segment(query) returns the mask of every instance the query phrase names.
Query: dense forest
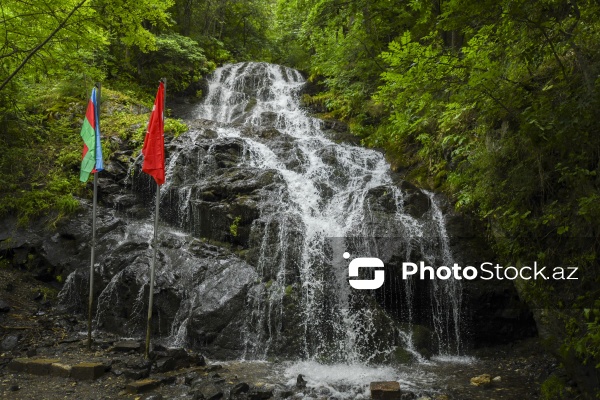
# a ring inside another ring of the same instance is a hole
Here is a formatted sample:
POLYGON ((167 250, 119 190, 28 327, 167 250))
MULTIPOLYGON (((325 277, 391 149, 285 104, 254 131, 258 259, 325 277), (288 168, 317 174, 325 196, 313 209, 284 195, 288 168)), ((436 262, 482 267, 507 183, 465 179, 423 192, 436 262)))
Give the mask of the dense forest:
MULTIPOLYGON (((419 186, 447 193, 460 212, 472 214, 483 222, 487 236, 504 265, 520 265, 534 261, 552 266, 579 267, 579 280, 573 283, 520 281, 519 289, 536 313, 538 324, 547 324, 547 344, 572 375, 600 369, 600 283, 598 257, 600 238, 600 2, 591 0, 478 0, 162 0, 7 0, 0 5, 0 146, 0 213, 17 215, 22 224, 52 210, 58 219, 78 209, 77 197, 90 196, 90 187, 78 181, 81 150, 79 131, 87 97, 94 82, 102 82, 104 149, 109 158, 116 139, 141 143, 158 78, 167 77, 169 98, 201 99, 202 81, 215 67, 229 62, 250 60, 280 63, 300 70, 312 85, 303 98, 304 104, 323 118, 343 121, 365 146, 382 148, 394 170, 419 186)), ((187 129, 182 121, 168 118, 167 134, 176 136, 187 129)))

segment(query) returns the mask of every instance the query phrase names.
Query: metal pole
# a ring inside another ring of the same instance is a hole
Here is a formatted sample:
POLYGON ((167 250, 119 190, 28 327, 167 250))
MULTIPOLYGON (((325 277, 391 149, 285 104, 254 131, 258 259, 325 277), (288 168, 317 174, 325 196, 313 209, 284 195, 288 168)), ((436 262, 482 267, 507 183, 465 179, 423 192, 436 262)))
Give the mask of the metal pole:
POLYGON ((153 305, 154 279, 155 281, 155 269, 157 253, 158 241, 157 239, 158 225, 159 205, 160 201, 160 186, 156 183, 156 188, 155 215, 154 228, 153 249, 153 256, 151 264, 150 278, 149 297, 149 302, 147 318, 147 327, 145 349, 145 358, 149 358, 149 353, 151 330, 151 324, 153 305))
MULTIPOLYGON (((150 341, 151 331, 151 325, 153 305, 153 298, 155 274, 155 269, 158 244, 157 236, 158 238, 158 223, 160 199, 160 185, 156 184, 155 214, 154 228, 153 249, 153 256, 151 264, 149 295, 149 302, 147 318, 147 324, 145 348, 145 359, 149 358, 150 341)), ((164 105, 166 102, 166 79, 163 79, 164 89, 163 97, 164 95, 163 112, 163 125, 164 123, 164 105)))
MULTIPOLYGON (((90 262, 89 292, 88 311, 88 327, 87 348, 91 350, 92 338, 92 321, 93 299, 94 275, 95 254, 96 234, 96 222, 97 200, 98 171, 94 171, 93 196, 92 223, 91 261, 90 262)), ((98 107, 98 112, 100 105, 100 82, 95 85, 97 87, 96 98, 96 107, 98 107)), ((94 142, 96 139, 96 132, 94 132, 94 142)), ((94 122, 98 124, 99 120, 94 122)), ((95 113, 99 116, 99 112, 95 113)))

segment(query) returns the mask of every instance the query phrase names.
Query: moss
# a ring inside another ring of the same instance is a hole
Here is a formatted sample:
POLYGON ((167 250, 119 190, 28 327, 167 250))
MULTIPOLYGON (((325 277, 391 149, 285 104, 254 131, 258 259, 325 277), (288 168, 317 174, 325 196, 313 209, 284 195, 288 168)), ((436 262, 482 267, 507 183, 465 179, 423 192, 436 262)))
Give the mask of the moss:
POLYGON ((237 237, 239 224, 241 220, 241 216, 240 216, 235 217, 235 218, 230 226, 230 233, 233 235, 231 236, 237 237))
POLYGON ((36 294, 38 292, 42 294, 43 296, 43 301, 55 300, 56 299, 58 294, 58 290, 54 288, 45 286, 41 286, 36 289, 35 290, 36 294))
POLYGON ((546 400, 558 400, 567 399, 567 391, 565 383, 556 375, 552 375, 542 383, 541 388, 541 399, 546 400))
POLYGON ((257 103, 257 99, 254 97, 252 97, 248 102, 248 103, 245 108, 244 112, 248 113, 249 112, 255 107, 257 103))
POLYGON ((408 351, 400 346, 397 346, 393 352, 392 355, 392 363, 395 364, 406 364, 410 363, 414 361, 414 356, 408 351))
POLYGON ((286 285, 285 292, 285 296, 291 296, 293 292, 293 287, 292 285, 288 285, 287 287, 286 285))

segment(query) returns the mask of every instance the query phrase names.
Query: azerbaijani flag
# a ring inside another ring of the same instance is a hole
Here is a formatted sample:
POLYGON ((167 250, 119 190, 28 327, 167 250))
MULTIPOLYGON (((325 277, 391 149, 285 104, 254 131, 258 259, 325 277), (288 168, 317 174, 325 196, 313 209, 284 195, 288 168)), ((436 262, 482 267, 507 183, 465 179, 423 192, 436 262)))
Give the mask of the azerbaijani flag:
POLYGON ((97 98, 97 89, 93 88, 90 100, 89 100, 85 118, 80 134, 84 142, 80 176, 80 180, 85 183, 88 179, 89 175, 103 170, 103 158, 100 138, 99 113, 97 98))
POLYGON ((144 159, 142 167, 142 171, 152 176, 158 185, 165 184, 164 136, 164 102, 165 88, 163 82, 160 82, 155 101, 150 118, 143 146, 142 152, 144 159))

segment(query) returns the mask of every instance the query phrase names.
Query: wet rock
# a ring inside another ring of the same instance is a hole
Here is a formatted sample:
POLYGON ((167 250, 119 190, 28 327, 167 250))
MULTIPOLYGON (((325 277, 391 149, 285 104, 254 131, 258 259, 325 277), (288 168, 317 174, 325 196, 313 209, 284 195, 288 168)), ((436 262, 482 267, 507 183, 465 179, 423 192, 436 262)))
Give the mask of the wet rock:
POLYGON ((9 312, 11 308, 9 304, 5 301, 1 299, 0 300, 0 313, 5 313, 9 312))
POLYGON ((160 352, 156 352, 164 357, 172 358, 174 361, 174 365, 169 368, 176 369, 187 368, 191 366, 202 366, 206 365, 204 357, 200 354, 188 351, 182 348, 167 348, 160 352))
POLYGON ((233 395, 237 395, 242 393, 246 393, 250 390, 250 386, 246 383, 244 382, 242 382, 237 384, 231 389, 230 393, 233 395))
MULTIPOLYGON (((289 389, 281 389, 276 396, 278 396, 281 398, 289 398, 293 396, 294 395, 294 391, 289 389)), ((334 400, 333 396, 329 398, 332 400, 334 400)))
POLYGON ((129 393, 133 394, 137 394, 149 391, 154 389, 158 387, 160 383, 158 380, 150 379, 142 379, 144 380, 139 380, 128 384, 125 390, 129 393))
POLYGON ((415 218, 421 218, 431 207, 431 200, 422 190, 407 181, 400 181, 399 185, 398 185, 403 192, 404 211, 415 218))
POLYGON ((201 394, 205 400, 216 400, 221 399, 224 395, 223 391, 215 385, 211 383, 206 383, 196 390, 196 394, 201 394))
POLYGON ((491 382, 491 376, 488 374, 484 374, 474 377, 473 376, 470 380, 471 385, 476 386, 486 386, 490 384, 491 382))
POLYGON ((210 356, 220 359, 227 359, 237 356, 243 349, 239 336, 244 319, 241 315, 244 309, 247 290, 256 278, 256 272, 243 263, 221 263, 221 265, 215 266, 213 274, 198 285, 194 290, 193 301, 189 304, 190 310, 190 318, 188 328, 188 340, 195 344, 204 346, 205 350, 210 356))
POLYGON ((300 389, 302 389, 306 387, 307 382, 303 379, 303 375, 301 374, 300 373, 297 377, 296 383, 296 387, 300 389))
POLYGON ((27 368, 30 360, 22 358, 17 358, 13 360, 8 364, 8 368, 13 371, 18 372, 27 372, 27 368))
POLYGON ((274 112, 264 112, 260 114, 260 121, 259 125, 267 127, 275 127, 277 126, 278 118, 278 114, 274 112))
POLYGON ((123 369, 123 375, 130 379, 142 380, 141 379, 149 377, 151 368, 152 366, 152 362, 147 360, 141 359, 133 359, 135 360, 130 360, 125 363, 125 369, 123 369))
POLYGON ((203 377, 195 377, 190 383, 191 388, 193 389, 197 389, 204 385, 206 381, 207 380, 203 377))
POLYGON ((70 374, 71 378, 79 380, 95 380, 103 375, 107 368, 104 364, 100 363, 83 362, 73 366, 70 374))
POLYGON ((161 385, 169 385, 173 384, 177 381, 177 377, 175 375, 171 375, 157 374, 158 375, 153 375, 153 379, 155 379, 159 381, 161 385))
POLYGON ((396 400, 400 398, 401 392, 399 383, 395 381, 384 381, 380 382, 370 382, 371 399, 378 400, 396 400))
POLYGON ((53 363, 51 366, 51 370, 50 374, 54 376, 56 376, 66 378, 70 377, 72 369, 73 368, 69 365, 60 363, 53 363))
POLYGON ((184 384, 190 386, 191 386, 193 381, 196 379, 198 379, 198 373, 194 372, 191 373, 187 374, 186 374, 184 378, 184 384))
POLYGON ((26 372, 36 375, 50 375, 52 368, 52 364, 59 362, 59 359, 36 359, 34 360, 30 360, 27 364, 26 368, 26 372))
POLYGON ((143 348, 141 342, 130 340, 126 340, 128 341, 122 341, 118 342, 113 345, 112 350, 118 352, 128 352, 130 351, 141 352, 143 348))
POLYGON ((160 394, 148 394, 141 397, 140 400, 162 400, 165 398, 160 394))
POLYGON ((16 335, 7 335, 2 341, 0 345, 0 348, 4 351, 9 351, 14 349, 17 345, 19 341, 19 337, 16 335))
POLYGON ((319 395, 323 395, 325 396, 330 394, 331 392, 331 390, 329 388, 325 387, 319 387, 317 391, 319 395))
POLYGON ((431 358, 435 353, 438 347, 438 342, 434 332, 427 327, 423 325, 411 324, 413 325, 404 325, 405 329, 409 329, 411 333, 411 336, 414 348, 424 357, 427 359, 431 358))
POLYGON ((166 372, 174 370, 176 367, 176 360, 172 357, 163 357, 161 358, 160 358, 156 361, 155 366, 156 371, 161 372, 166 372))
POLYGON ((270 387, 253 387, 248 393, 248 399, 253 400, 265 400, 269 399, 274 396, 273 395, 273 389, 270 387))

